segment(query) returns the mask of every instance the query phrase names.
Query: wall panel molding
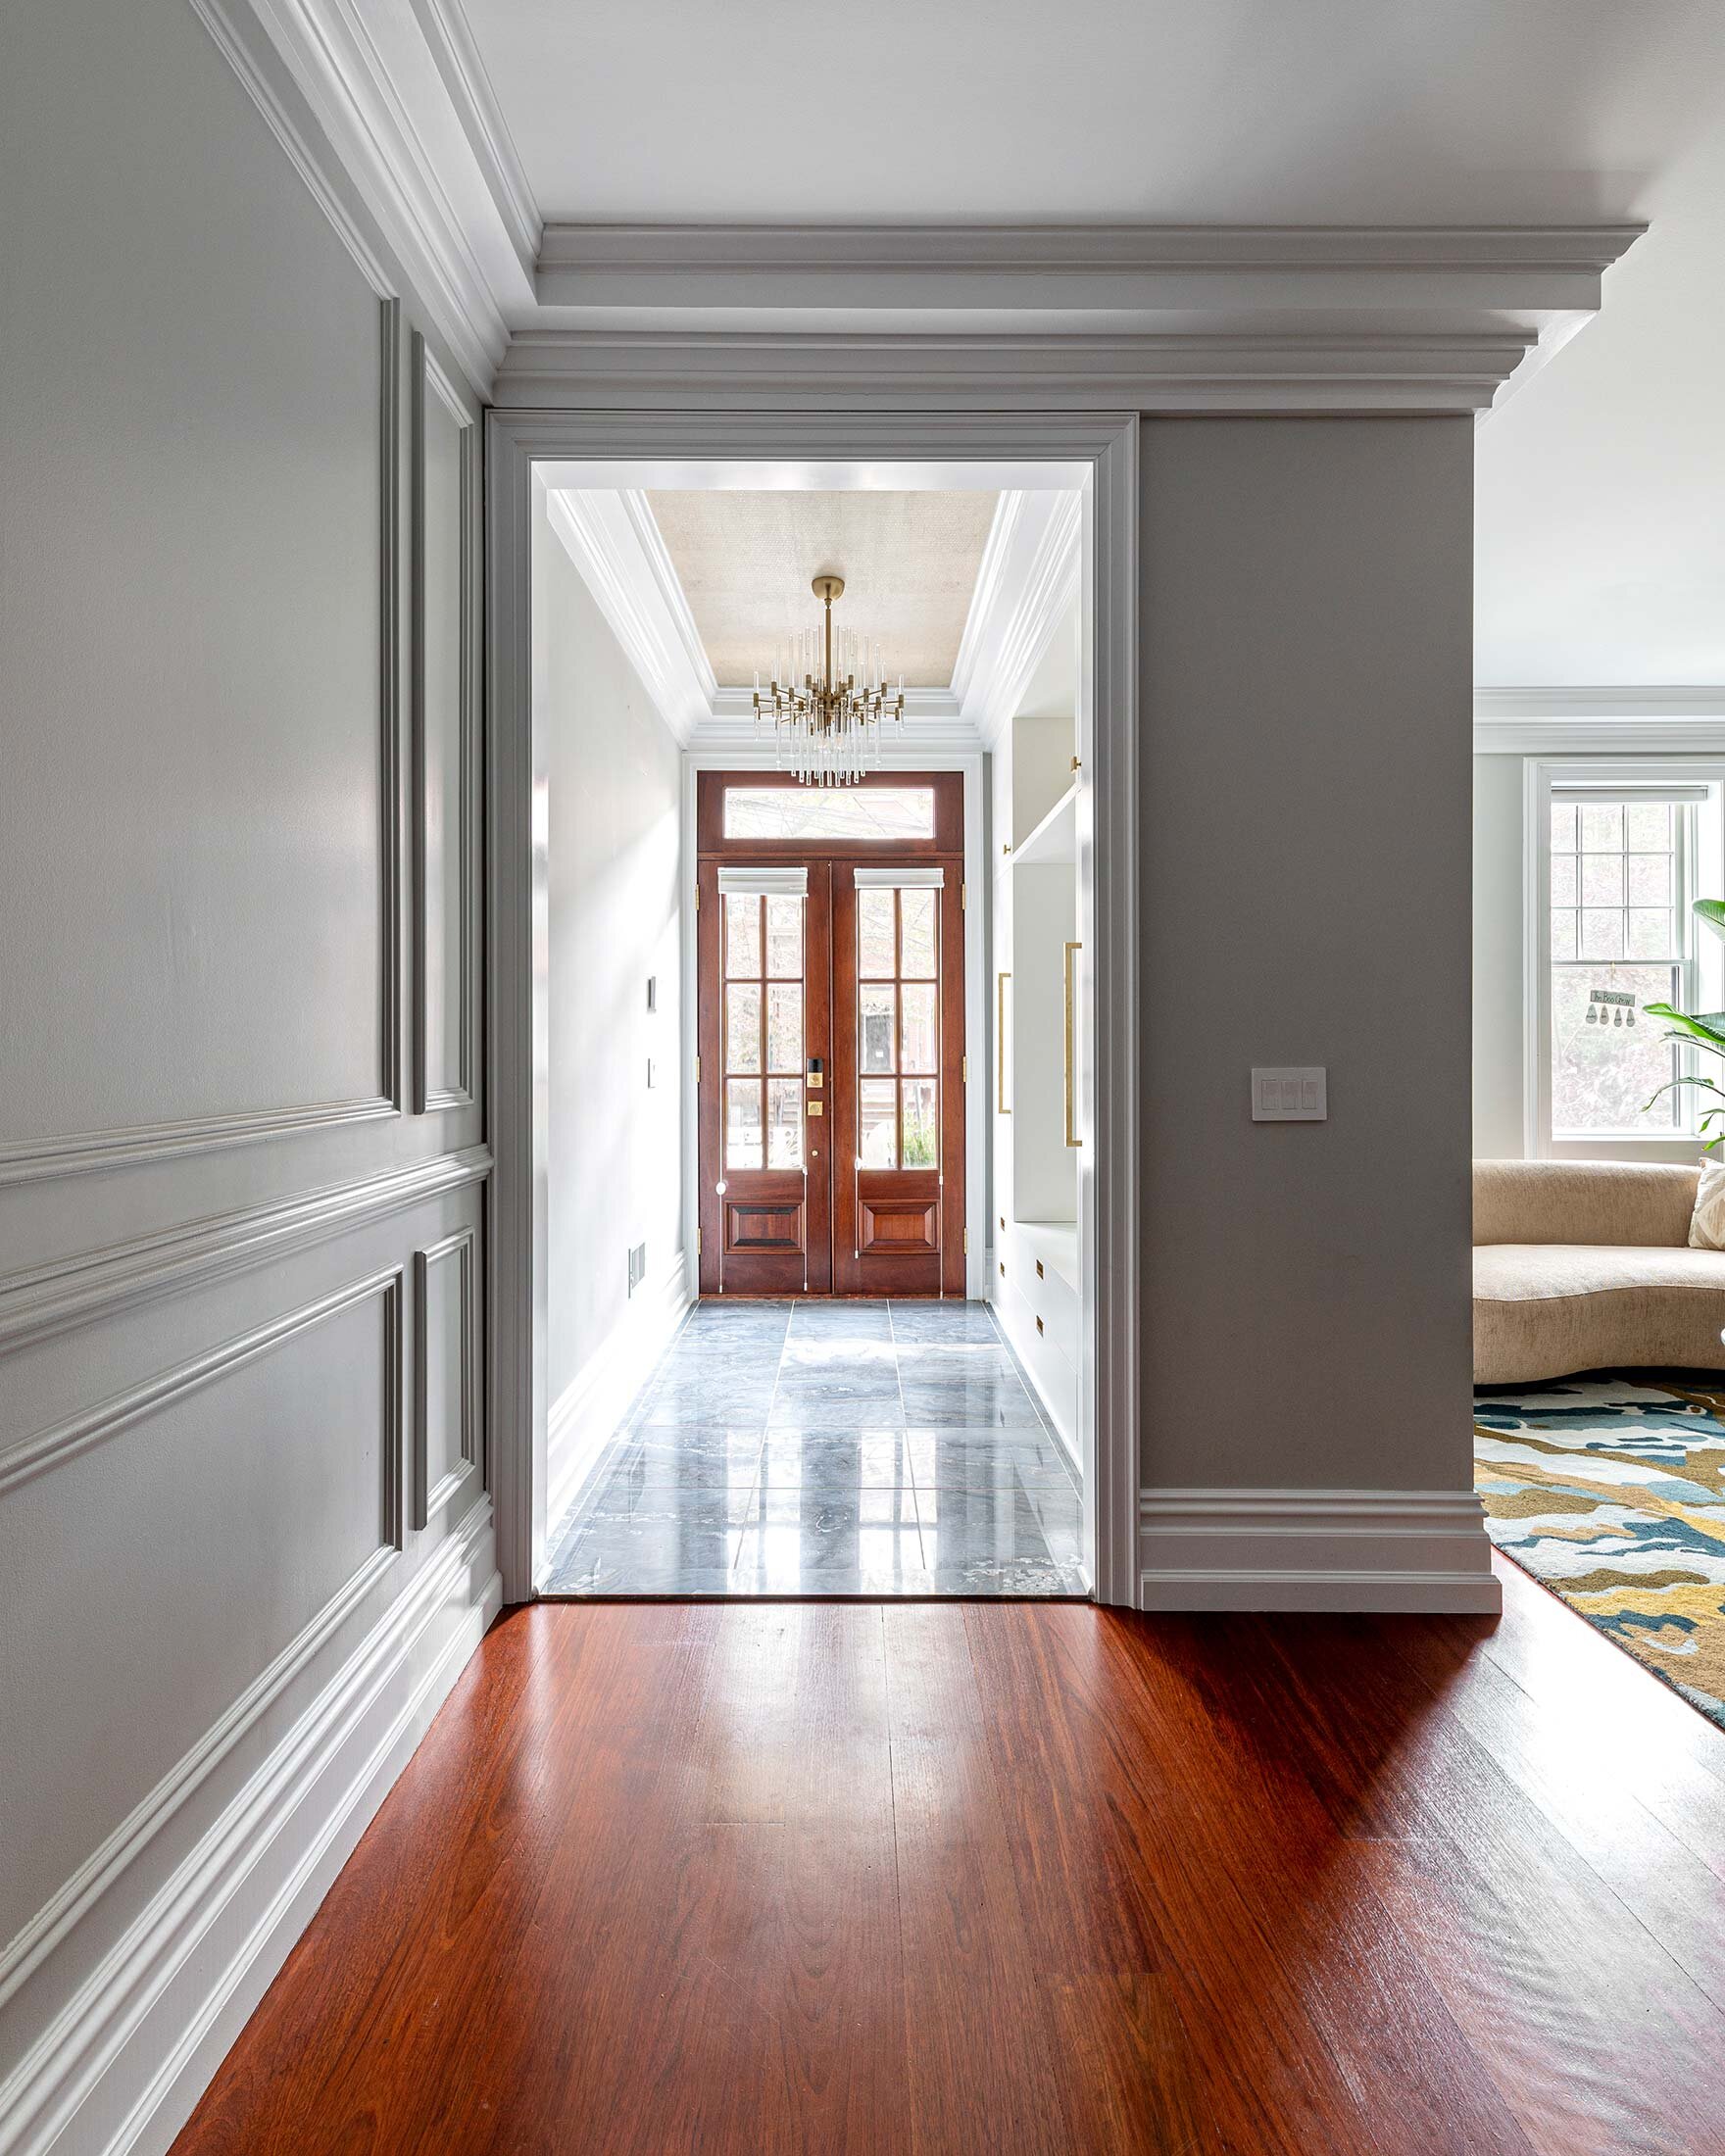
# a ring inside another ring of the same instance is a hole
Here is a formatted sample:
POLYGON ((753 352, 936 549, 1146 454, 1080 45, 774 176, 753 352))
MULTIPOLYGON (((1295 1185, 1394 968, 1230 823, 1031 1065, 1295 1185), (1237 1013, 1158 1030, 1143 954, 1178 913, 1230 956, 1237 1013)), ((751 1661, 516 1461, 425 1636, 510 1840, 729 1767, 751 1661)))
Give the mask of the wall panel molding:
POLYGON ((479 1028, 479 742, 481 436, 478 420, 416 329, 411 342, 412 773, 410 815, 412 833, 416 974, 413 1039, 415 1108, 420 1113, 469 1105, 475 1094, 479 1028), (427 428, 434 405, 449 415, 459 431, 459 643, 455 752, 458 765, 458 822, 454 843, 460 969, 456 990, 458 1051, 455 1071, 434 1074, 427 993, 432 960, 427 848, 428 708, 426 641, 431 610, 428 577, 427 428))
POLYGON ((380 658, 377 719, 380 797, 379 860, 380 950, 379 1007, 380 1064, 375 1094, 367 1097, 105 1129, 0 1145, 0 1186, 107 1169, 283 1138, 400 1114, 403 1100, 402 1059, 403 947, 400 826, 401 808, 400 407, 401 353, 399 301, 386 297, 379 302, 378 467, 380 658))
POLYGON ((482 1371, 480 1361, 479 1305, 476 1233, 470 1226, 414 1252, 414 1317, 416 1375, 414 1428, 415 1527, 422 1531, 466 1490, 476 1487, 482 1476, 481 1430, 482 1371), (457 1412, 460 1434, 458 1463, 432 1483, 430 1469, 431 1282, 434 1268, 452 1262, 457 1268, 457 1319, 460 1335, 460 1375, 457 1412))
POLYGON ((88 1322, 104 1320, 161 1297, 184 1294, 450 1192, 485 1182, 492 1162, 487 1148, 475 1147, 289 1198, 202 1219, 0 1279, 0 1352, 88 1322))
POLYGON ((38 1433, 10 1442, 0 1449, 0 1497, 21 1484, 108 1440, 193 1392, 199 1391, 355 1304, 380 1295, 385 1300, 392 1373, 390 1466, 382 1505, 394 1547, 402 1543, 402 1422, 403 1396, 402 1266, 396 1265, 287 1312, 38 1433))
MULTIPOLYGON (((165 2147, 358 1838, 500 1606, 489 1501, 482 1501, 419 1570, 189 1851, 162 1880, 0 2085, 0 2156, 47 2156, 74 2116, 99 2116, 104 2148, 165 2147)), ((126 1828, 145 1828, 123 1843, 123 1828, 78 1875, 81 1890, 75 1911, 63 1888, 50 1937, 46 1911, 4 1951, 5 1982, 17 1989, 122 1873, 144 1858, 163 1809, 145 1823, 141 1805, 126 1828)), ((229 1748, 241 1733, 229 1726, 243 1706, 251 1728, 266 1705, 322 1645, 396 1552, 380 1548, 221 1723, 229 1748)), ((178 1803, 213 1763, 214 1730, 155 1793, 178 1803)))
POLYGON ((373 1299, 381 1303, 385 1360, 378 1543, 323 1606, 0 1952, 0 2006, 4 2004, 111 1882, 186 1800, 267 1710, 402 1549, 404 1268, 386 1268, 251 1331, 51 1430, 0 1450, 0 1497, 25 1480, 121 1433, 177 1400, 206 1388, 342 1313, 373 1299))

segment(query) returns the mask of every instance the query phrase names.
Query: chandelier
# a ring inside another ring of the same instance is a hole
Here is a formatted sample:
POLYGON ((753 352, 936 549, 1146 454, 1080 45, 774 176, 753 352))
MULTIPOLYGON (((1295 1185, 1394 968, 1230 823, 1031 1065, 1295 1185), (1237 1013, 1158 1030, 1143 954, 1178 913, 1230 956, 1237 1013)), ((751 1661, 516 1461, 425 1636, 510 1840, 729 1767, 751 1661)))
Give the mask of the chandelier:
POLYGON ((881 724, 886 718, 903 727, 904 690, 902 673, 894 690, 882 677, 880 644, 846 628, 835 632, 831 609, 846 587, 841 577, 823 573, 813 578, 812 591, 824 605, 823 627, 800 631, 781 647, 776 665, 764 686, 759 669, 755 676, 754 707, 757 728, 769 719, 773 724, 778 766, 792 770, 801 783, 830 786, 854 783, 879 761, 881 724))

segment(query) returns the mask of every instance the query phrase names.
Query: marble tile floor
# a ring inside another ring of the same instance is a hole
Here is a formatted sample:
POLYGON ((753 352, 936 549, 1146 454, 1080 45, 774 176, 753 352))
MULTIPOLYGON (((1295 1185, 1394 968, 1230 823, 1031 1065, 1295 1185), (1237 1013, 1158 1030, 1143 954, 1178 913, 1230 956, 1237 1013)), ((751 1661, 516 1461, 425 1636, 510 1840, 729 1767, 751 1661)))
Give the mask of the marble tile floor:
POLYGON ((699 1302, 660 1361, 567 1516, 553 1529, 542 1593, 559 1596, 1071 1596, 1087 1592, 1080 1564, 1080 1497, 1071 1469, 984 1304, 941 1301, 714 1301, 699 1302))

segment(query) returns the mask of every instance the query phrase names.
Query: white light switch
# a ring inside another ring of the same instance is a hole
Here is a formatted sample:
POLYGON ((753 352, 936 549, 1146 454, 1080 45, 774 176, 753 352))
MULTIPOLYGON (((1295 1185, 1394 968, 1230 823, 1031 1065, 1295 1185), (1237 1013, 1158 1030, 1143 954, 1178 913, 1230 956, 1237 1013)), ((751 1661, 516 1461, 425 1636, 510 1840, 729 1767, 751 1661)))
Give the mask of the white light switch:
POLYGON ((1282 1066, 1252 1068, 1252 1116, 1255 1121, 1319 1121, 1327 1119, 1327 1073, 1323 1066, 1282 1066))

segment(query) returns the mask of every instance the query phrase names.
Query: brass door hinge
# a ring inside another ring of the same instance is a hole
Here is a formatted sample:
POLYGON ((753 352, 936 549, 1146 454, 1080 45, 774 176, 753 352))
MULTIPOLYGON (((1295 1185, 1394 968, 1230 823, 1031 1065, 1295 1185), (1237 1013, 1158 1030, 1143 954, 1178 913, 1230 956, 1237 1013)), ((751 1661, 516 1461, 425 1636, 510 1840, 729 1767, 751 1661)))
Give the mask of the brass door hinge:
POLYGON ((694 1070, 695 1082, 698 1088, 701 1081, 701 1059, 698 1054, 694 1059, 694 1070))
POLYGON ((967 886, 961 881, 961 911, 967 909, 967 886))
POLYGON ((702 1249, 702 1231, 698 1226, 697 1233, 697 1254, 700 1255, 702 1249))
POLYGON ((698 882, 694 889, 694 910, 698 913, 700 906, 700 887, 698 882))
POLYGON ((969 1245, 969 1237, 967 1228, 962 1235, 962 1250, 964 1254, 968 1254, 969 1245))
POLYGON ((965 1054, 961 1059, 961 1082, 968 1083, 968 1058, 965 1054))

